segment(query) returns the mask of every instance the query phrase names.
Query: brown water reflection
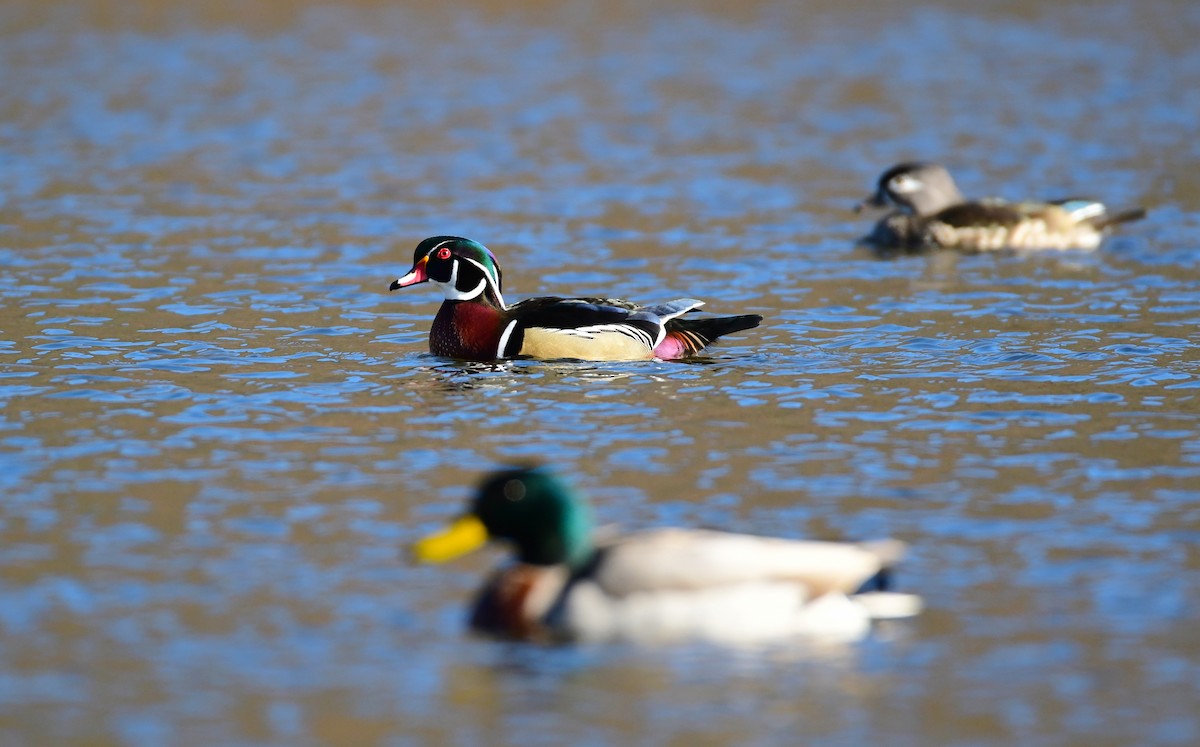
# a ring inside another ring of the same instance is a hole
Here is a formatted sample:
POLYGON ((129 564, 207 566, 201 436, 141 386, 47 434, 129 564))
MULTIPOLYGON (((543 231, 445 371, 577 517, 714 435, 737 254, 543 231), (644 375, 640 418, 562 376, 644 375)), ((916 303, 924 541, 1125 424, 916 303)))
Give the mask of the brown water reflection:
POLYGON ((89 2, 0 8, 0 636, 0 744, 598 743, 1193 744, 1200 738, 1196 628, 1200 479, 1198 212, 1196 11, 1189 3, 985 6, 924 3, 857 9, 835 4, 476 4, 431 10, 367 3, 320 6, 89 2), (730 652, 692 646, 650 653, 617 647, 545 649, 474 640, 463 631, 462 605, 494 555, 443 568, 410 568, 399 550, 456 511, 481 470, 528 459, 552 461, 591 495, 602 520, 634 526, 685 522, 793 536, 905 538, 914 549, 898 580, 927 597, 928 613, 853 647, 730 652), (695 295, 720 312, 764 314, 768 321, 693 363, 460 365, 424 353, 435 296, 385 292, 421 237, 446 232, 474 236, 498 253, 511 294, 615 294, 648 301, 695 295), (930 257, 883 263, 852 243, 867 226, 849 211, 883 166, 913 155, 942 158, 971 194, 1052 195, 1085 192, 1153 211, 1093 255, 930 257))

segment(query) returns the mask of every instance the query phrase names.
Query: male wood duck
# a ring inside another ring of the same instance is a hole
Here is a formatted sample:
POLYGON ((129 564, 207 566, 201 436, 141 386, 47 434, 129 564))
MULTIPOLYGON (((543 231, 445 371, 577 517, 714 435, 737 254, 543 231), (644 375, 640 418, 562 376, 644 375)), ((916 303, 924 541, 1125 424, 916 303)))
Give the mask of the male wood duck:
POLYGON ((898 210, 881 219, 864 241, 884 251, 897 250, 912 252, 935 247, 953 248, 970 252, 1011 249, 1095 249, 1110 226, 1144 218, 1147 212, 1140 207, 1110 215, 1102 203, 1082 198, 1042 202, 1008 202, 993 198, 967 202, 947 170, 938 164, 914 162, 899 164, 886 171, 879 179, 876 191, 856 207, 856 212, 867 206, 883 208, 891 206, 898 210))
POLYGON ((443 562, 468 553, 492 539, 507 540, 515 550, 515 561, 496 570, 477 595, 469 620, 473 629, 502 637, 543 641, 628 641, 638 643, 661 643, 696 640, 735 645, 803 638, 840 641, 858 640, 869 632, 872 619, 914 616, 921 608, 919 596, 885 591, 890 568, 902 555, 905 545, 893 539, 859 544, 794 540, 694 529, 666 528, 602 537, 595 533, 588 507, 569 487, 543 468, 518 468, 487 476, 465 514, 442 532, 419 541, 412 550, 417 561, 443 562))
POLYGON ((655 359, 671 360, 693 355, 723 335, 757 326, 763 319, 758 315, 685 319, 680 316, 703 305, 702 300, 682 299, 645 307, 621 299, 536 297, 507 306, 502 294, 501 270, 495 256, 479 242, 455 236, 434 236, 416 246, 412 270, 390 284, 390 291, 431 280, 446 297, 430 330, 430 351, 436 355, 480 361, 520 357, 606 361, 655 359))

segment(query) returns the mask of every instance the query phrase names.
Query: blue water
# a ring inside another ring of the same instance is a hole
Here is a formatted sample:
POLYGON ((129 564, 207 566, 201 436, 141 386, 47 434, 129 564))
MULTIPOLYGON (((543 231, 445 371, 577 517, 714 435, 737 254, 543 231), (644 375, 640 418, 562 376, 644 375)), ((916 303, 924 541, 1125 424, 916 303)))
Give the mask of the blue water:
POLYGON ((1200 181, 1196 177, 1200 14, 1191 4, 1110 2, 966 9, 932 2, 877 8, 755 3, 734 9, 667 2, 648 9, 589 3, 421 10, 352 4, 306 9, 267 2, 256 10, 77 3, 0 9, 0 703, 2 744, 737 744, 1190 745, 1200 741, 1200 640, 1196 633, 1200 527, 1200 181), (547 648, 477 639, 464 630, 464 604, 500 550, 442 567, 412 567, 404 547, 458 512, 481 474, 504 463, 547 461, 587 493, 601 521, 629 526, 688 524, 797 537, 900 537, 912 546, 897 582, 927 600, 921 618, 880 626, 866 643, 833 649, 805 643, 744 652, 688 645, 649 651, 621 646, 547 648), (500 257, 508 295, 618 295, 645 302, 696 296, 714 313, 762 313, 767 321, 688 363, 461 363, 429 356, 425 337, 440 299, 427 285, 387 294, 422 237, 446 232, 480 239, 500 257), (945 161, 970 196, 1088 196, 1152 211, 1094 252, 878 258, 853 243, 873 219, 850 211, 891 163, 916 157, 945 161))

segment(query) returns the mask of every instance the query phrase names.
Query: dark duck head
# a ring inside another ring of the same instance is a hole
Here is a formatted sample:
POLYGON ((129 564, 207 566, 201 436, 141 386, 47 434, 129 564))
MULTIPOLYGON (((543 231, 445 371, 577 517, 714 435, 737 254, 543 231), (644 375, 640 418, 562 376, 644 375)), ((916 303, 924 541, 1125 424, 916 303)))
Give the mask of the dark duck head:
POLYGON ((905 213, 925 217, 934 215, 945 209, 965 201, 948 171, 937 163, 909 162, 897 165, 889 169, 879 178, 876 191, 856 207, 856 211, 866 207, 885 208, 891 206, 905 213))
POLYGON ((499 472, 485 479, 467 512, 444 531, 420 541, 413 548, 414 557, 423 562, 443 562, 475 550, 490 539, 507 540, 514 547, 518 562, 543 566, 563 564, 572 568, 581 568, 591 559, 593 552, 591 516, 586 504, 568 486, 546 470, 535 468, 519 468, 499 472))
POLYGON ((502 293, 502 274, 494 255, 482 244, 466 238, 451 236, 436 236, 423 240, 415 249, 412 269, 405 275, 392 282, 389 291, 425 282, 432 282, 440 289, 447 301, 460 301, 481 300, 505 309, 502 293))

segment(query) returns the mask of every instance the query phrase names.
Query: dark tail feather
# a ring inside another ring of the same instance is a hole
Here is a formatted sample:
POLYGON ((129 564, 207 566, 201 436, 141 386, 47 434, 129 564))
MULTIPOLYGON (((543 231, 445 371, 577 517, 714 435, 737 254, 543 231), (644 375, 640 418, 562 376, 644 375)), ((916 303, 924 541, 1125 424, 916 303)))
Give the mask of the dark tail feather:
POLYGON ((893 584, 893 576, 894 570, 890 567, 883 567, 874 575, 864 581, 854 593, 859 594, 869 592, 882 592, 891 591, 893 584))
POLYGON ((1091 221, 1095 228, 1101 229, 1118 224, 1140 220, 1147 216, 1147 209, 1139 207, 1126 210, 1110 215, 1106 214, 1098 216, 1091 221))
POLYGON ((759 326, 764 317, 758 315, 740 315, 738 316, 698 318, 686 319, 681 317, 670 320, 666 325, 667 337, 677 341, 685 355, 695 354, 723 335, 759 326))

